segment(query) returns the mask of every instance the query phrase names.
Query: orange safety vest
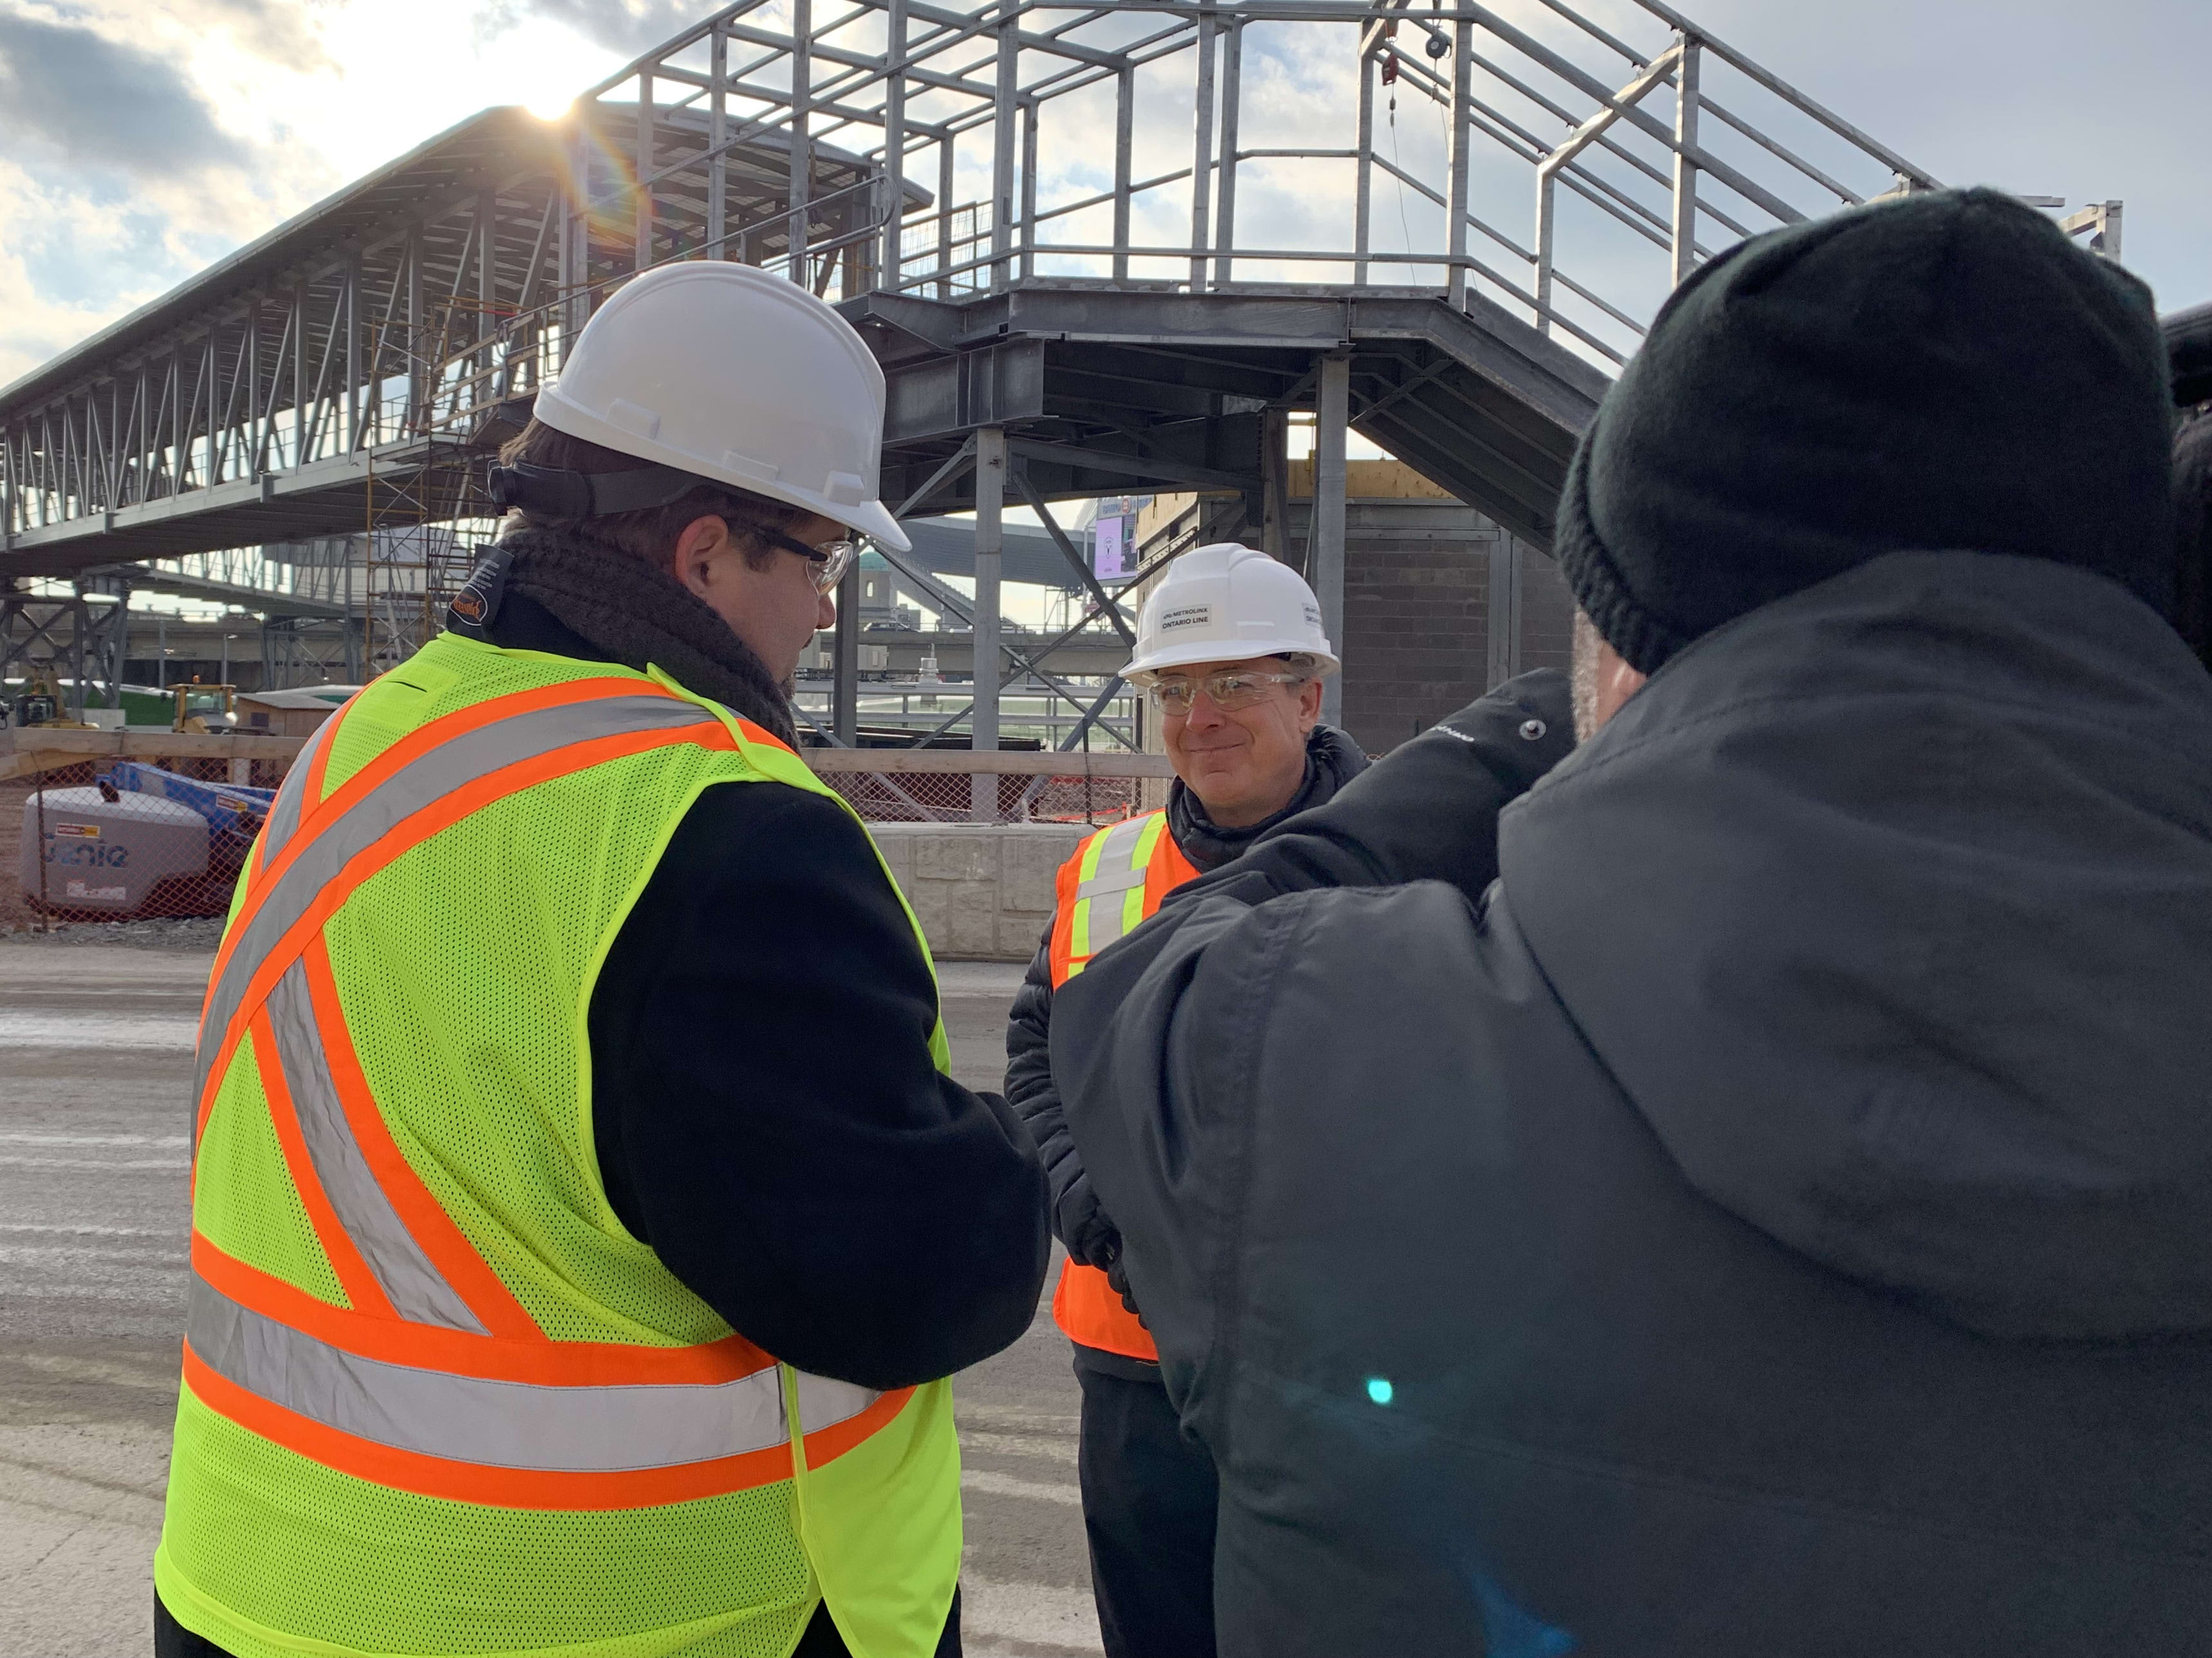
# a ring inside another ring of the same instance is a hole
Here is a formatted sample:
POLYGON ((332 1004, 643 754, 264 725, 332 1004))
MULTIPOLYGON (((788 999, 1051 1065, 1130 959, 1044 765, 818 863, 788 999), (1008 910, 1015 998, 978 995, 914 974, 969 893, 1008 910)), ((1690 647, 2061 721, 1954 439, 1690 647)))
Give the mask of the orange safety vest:
MULTIPOLYGON (((1166 895, 1201 873, 1183 854, 1167 829, 1165 811, 1158 811, 1102 829, 1085 839, 1057 872, 1057 908, 1048 955, 1054 991, 1085 968, 1095 953, 1128 933, 1158 909, 1166 895)), ((1158 1351, 1141 1321, 1125 1308, 1103 1269, 1066 1262, 1054 1297, 1054 1318, 1064 1334, 1082 1345, 1156 1363, 1158 1351)))

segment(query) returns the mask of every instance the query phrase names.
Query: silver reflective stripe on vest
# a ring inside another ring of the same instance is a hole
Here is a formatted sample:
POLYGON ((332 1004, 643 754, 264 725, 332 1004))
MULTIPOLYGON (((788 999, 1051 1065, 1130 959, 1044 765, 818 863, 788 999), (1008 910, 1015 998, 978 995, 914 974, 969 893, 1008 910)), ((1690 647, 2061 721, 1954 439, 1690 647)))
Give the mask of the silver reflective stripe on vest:
POLYGON ((489 1333, 461 1297, 447 1283, 402 1221, 368 1164, 343 1109, 313 1011, 305 963, 297 961, 284 973, 269 998, 267 1010, 276 1041, 277 1058, 315 1174, 339 1222, 394 1309, 403 1319, 481 1334, 489 1333))
POLYGON ((294 762, 277 793, 263 831, 263 845, 258 868, 266 869, 283 849, 297 829, 307 808, 306 796, 314 757, 331 742, 340 715, 335 712, 317 727, 294 762))
POLYGON ((506 767, 596 738, 692 726, 719 727, 720 720, 701 706, 667 695, 605 697, 516 714, 453 738, 401 768, 319 832, 267 894, 238 938, 205 1008, 200 1029, 193 1097, 196 1110, 204 1097, 210 1073, 254 973, 328 884, 356 858, 398 825, 456 791, 506 767))
MULTIPOLYGON (((380 1445, 459 1462, 532 1471, 583 1473, 633 1472, 699 1462, 775 1447, 788 1439, 779 1370, 775 1366, 725 1382, 568 1387, 487 1380, 396 1364, 348 1352, 243 1307, 196 1275, 191 1284, 186 1339, 201 1363, 246 1392, 314 1422, 380 1445)), ((799 1375, 802 1418, 808 1418, 811 1397, 835 1413, 805 1424, 812 1430, 858 1413, 878 1396, 868 1390, 799 1375)))
POLYGON ((1080 899, 1102 897, 1144 885, 1148 877, 1148 869, 1146 865, 1110 873, 1103 872, 1090 880, 1080 883, 1077 889, 1077 896, 1080 899))
POLYGON ((1132 888, 1142 886, 1146 878, 1146 865, 1133 863, 1152 813, 1117 823, 1103 832, 1092 878, 1080 882, 1076 890, 1076 902, 1087 902, 1087 950, 1093 957, 1124 935, 1126 903, 1120 896, 1132 888))

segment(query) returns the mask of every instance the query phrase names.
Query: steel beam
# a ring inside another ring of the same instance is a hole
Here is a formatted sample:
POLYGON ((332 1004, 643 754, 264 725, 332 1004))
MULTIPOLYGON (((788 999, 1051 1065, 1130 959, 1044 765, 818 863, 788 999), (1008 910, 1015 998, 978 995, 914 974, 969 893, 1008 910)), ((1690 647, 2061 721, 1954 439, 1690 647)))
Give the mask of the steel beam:
POLYGON ((1025 504, 1032 509, 1099 610, 1124 641, 1133 648, 1134 634, 1115 601, 1106 593, 1091 567, 1084 561, 1051 513, 1048 504, 1030 481, 1025 468, 1016 467, 1012 477, 1025 504))

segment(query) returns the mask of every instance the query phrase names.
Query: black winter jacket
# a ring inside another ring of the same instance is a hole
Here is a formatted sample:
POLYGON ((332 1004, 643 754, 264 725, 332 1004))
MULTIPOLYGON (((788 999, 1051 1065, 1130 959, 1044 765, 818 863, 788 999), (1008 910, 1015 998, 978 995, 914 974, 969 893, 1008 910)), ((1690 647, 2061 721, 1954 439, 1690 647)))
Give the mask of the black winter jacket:
MULTIPOLYGON (((1005 1094, 1039 1148, 1049 1190, 1053 1231, 1079 1264, 1105 1267, 1118 1252, 1119 1242, 1109 1218, 1100 1210, 1070 1137, 1050 1069, 1049 1037, 1053 989, 1050 958, 1052 926, 1048 924, 1010 1011, 1005 1094)), ((1245 829, 1226 829, 1212 823, 1198 799, 1178 779, 1170 786, 1167 828, 1186 858, 1202 872, 1231 860, 1278 823, 1326 800, 1370 765, 1366 756, 1344 732, 1318 725, 1309 736, 1306 772, 1298 791, 1282 811, 1245 829)), ((1090 1361, 1131 1379, 1156 1379, 1157 1365, 1085 1351, 1090 1361)))
POLYGON ((1117 1223, 1173 1399, 1221 1472, 1217 1600, 1223 1654, 1568 1653, 1580 1658, 2202 1653, 2212 1623, 2212 679, 2152 610, 2097 575, 2032 559, 1900 552, 1741 618, 1676 656, 1601 732, 1503 815, 1498 884, 1482 894, 1407 831, 1457 821, 1479 841, 1516 739, 1478 703, 1455 787, 1442 776, 1449 736, 1420 738, 1310 816, 1181 893, 1057 999, 1053 1058, 1078 1146, 1117 1223), (1418 767, 1439 779, 1417 823, 1395 807, 1418 767))
MULTIPOLYGON (((935 985, 902 906, 863 828, 835 803, 779 783, 709 786, 684 817, 606 955, 588 1007, 593 1129, 600 1174, 616 1215, 733 1329, 779 1358, 821 1375, 886 1389, 947 1376, 1010 1345, 1032 1319, 1048 1254, 1041 1174, 1028 1138, 1000 1097, 971 1092, 934 1070, 927 1045, 939 1012, 935 985)), ((485 635, 501 646, 601 661, 607 656, 526 598, 510 592, 485 635)))

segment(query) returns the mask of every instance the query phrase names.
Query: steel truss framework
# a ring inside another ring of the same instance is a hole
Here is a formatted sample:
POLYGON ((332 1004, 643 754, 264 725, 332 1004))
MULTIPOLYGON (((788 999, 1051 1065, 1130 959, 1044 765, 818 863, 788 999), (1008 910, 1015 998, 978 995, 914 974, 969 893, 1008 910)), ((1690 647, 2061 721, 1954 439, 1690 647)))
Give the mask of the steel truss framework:
MULTIPOLYGON (((27 678, 35 671, 63 678, 63 707, 70 715, 80 718, 84 708, 118 706, 116 689, 121 681, 128 627, 128 587, 118 580, 87 582, 70 597, 43 598, 0 592, 0 682, 27 678)), ((5 723, 5 708, 0 708, 0 723, 5 723)))
MULTIPOLYGON (((1284 411, 1319 410, 1319 490, 1310 563, 1328 610, 1341 574, 1343 433, 1353 425, 1540 547, 1572 439, 1668 286, 1729 239, 1935 179, 1658 0, 1635 0, 1620 34, 1553 0, 1522 0, 1510 19, 1474 0, 1248 0, 1215 6, 1175 0, 738 0, 588 91, 559 122, 493 109, 392 164, 0 395, 0 576, 477 517, 479 461, 511 433, 597 303, 635 271, 673 258, 724 258, 768 266, 842 305, 890 377, 885 489, 913 511, 976 510, 978 652, 1073 698, 1028 654, 994 645, 999 507, 1152 488, 1241 491, 1248 523, 1280 520, 1284 411)), ((450 574, 422 565, 369 574, 372 665, 422 636, 450 574)), ((969 718, 978 746, 994 744, 996 698, 987 683, 969 718)), ((1092 616, 1126 629, 1121 606, 1094 590, 1092 616)))

